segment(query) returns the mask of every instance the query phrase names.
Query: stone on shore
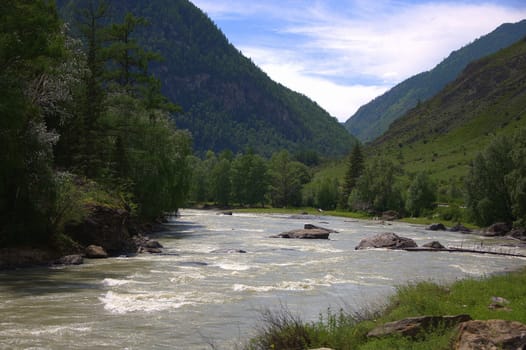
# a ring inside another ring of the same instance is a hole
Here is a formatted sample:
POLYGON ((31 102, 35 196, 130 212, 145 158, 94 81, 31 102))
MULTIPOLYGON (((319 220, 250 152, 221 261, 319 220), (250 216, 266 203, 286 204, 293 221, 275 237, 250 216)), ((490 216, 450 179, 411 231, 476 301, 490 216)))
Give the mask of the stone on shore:
POLYGON ((54 262, 54 264, 59 265, 79 265, 83 264, 83 256, 79 254, 74 254, 70 255, 67 255, 60 258, 54 262))
POLYGON ((454 349, 459 350, 491 350, 496 349, 511 350, 526 349, 526 325, 519 322, 500 320, 490 320, 484 321, 476 320, 462 323, 459 327, 459 332, 454 349))
POLYGON ((422 333, 434 329, 432 328, 441 327, 450 328, 472 319, 469 315, 461 314, 463 315, 445 316, 427 316, 411 317, 401 320, 387 323, 375 328, 366 335, 369 337, 379 337, 397 334, 406 337, 415 337, 422 333))
POLYGON ((414 248, 418 246, 415 241, 409 238, 401 237, 395 234, 396 233, 386 232, 362 240, 359 245, 355 247, 355 250, 359 250, 371 248, 378 248, 397 249, 414 248))
POLYGON ((487 236, 503 236, 510 232, 512 228, 509 224, 501 222, 502 223, 496 223, 490 226, 484 231, 484 235, 487 236))
POLYGON ((108 256, 107 252, 101 246, 93 245, 89 245, 85 250, 85 254, 86 258, 94 259, 107 258, 108 256))

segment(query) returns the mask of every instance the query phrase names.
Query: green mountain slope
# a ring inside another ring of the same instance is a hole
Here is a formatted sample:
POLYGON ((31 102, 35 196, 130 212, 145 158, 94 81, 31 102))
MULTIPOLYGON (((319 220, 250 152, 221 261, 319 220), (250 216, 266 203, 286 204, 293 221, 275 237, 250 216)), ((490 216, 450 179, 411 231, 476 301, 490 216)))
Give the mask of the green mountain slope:
POLYGON ((437 177, 448 181, 454 178, 459 178, 466 174, 470 161, 497 135, 511 133, 519 128, 526 127, 526 37, 515 44, 492 55, 469 64, 460 76, 432 99, 419 105, 391 124, 389 130, 370 144, 370 152, 383 154, 400 160, 405 169, 412 172, 416 171, 429 170, 437 177))
POLYGON ((496 52, 501 49, 509 46, 526 35, 526 20, 513 24, 503 24, 492 32, 476 40, 472 43, 452 53, 431 71, 418 74, 404 81, 359 109, 351 118, 346 121, 345 126, 348 131, 362 141, 367 142, 371 141, 385 132, 391 123, 417 104, 430 98, 444 88, 447 84, 455 79, 470 62, 496 52))
MULTIPOLYGON (((117 18, 127 11, 147 19, 151 25, 143 28, 137 33, 141 44, 159 53, 164 57, 164 61, 152 67, 153 73, 161 79, 164 93, 173 102, 182 106, 184 112, 174 116, 177 126, 191 131, 194 141, 194 148, 198 151, 231 149, 235 152, 249 148, 259 153, 268 155, 279 149, 287 149, 291 152, 313 150, 325 156, 333 156, 347 153, 355 141, 341 124, 313 101, 273 81, 252 62, 237 50, 211 20, 199 9, 187 0, 112 0, 112 12, 117 18)), ((81 0, 62 1, 70 3, 81 0)))

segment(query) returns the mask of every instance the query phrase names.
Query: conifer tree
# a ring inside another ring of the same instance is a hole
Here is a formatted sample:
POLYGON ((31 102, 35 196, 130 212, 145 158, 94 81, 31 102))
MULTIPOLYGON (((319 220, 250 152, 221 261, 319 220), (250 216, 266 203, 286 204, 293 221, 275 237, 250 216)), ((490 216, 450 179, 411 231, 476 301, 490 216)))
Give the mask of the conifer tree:
POLYGON ((356 142, 356 144, 352 151, 349 155, 347 163, 347 168, 344 181, 340 204, 340 206, 344 208, 348 206, 348 198, 352 191, 356 186, 357 181, 362 174, 364 169, 364 159, 360 144, 356 142))

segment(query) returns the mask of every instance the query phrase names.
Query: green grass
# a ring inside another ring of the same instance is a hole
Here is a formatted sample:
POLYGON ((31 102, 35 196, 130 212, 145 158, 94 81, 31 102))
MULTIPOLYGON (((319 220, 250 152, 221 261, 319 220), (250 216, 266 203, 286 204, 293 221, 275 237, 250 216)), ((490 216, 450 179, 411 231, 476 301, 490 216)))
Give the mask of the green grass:
POLYGON ((319 215, 334 216, 350 218, 359 219, 368 219, 372 217, 364 213, 353 212, 333 210, 331 211, 323 211, 321 212, 317 209, 308 207, 290 208, 281 208, 266 207, 262 208, 252 208, 236 209, 232 212, 239 213, 246 213, 269 214, 299 215, 305 213, 308 215, 319 215))
POLYGON ((338 350, 371 349, 450 349, 456 333, 456 328, 448 329, 438 328, 425 333, 414 339, 397 336, 369 339, 366 334, 375 327, 384 323, 409 317, 427 315, 445 315, 468 314, 474 319, 482 320, 493 319, 515 320, 526 324, 526 268, 519 271, 487 277, 483 279, 471 279, 461 280, 447 286, 426 282, 399 287, 396 294, 391 297, 387 305, 380 311, 374 310, 358 313, 349 313, 343 310, 335 313, 330 309, 315 322, 303 322, 285 309, 275 313, 265 312, 262 325, 257 329, 257 335, 245 346, 245 350, 276 349, 298 349, 328 347, 338 350), (508 310, 493 310, 488 307, 493 296, 503 297, 509 301, 508 310))

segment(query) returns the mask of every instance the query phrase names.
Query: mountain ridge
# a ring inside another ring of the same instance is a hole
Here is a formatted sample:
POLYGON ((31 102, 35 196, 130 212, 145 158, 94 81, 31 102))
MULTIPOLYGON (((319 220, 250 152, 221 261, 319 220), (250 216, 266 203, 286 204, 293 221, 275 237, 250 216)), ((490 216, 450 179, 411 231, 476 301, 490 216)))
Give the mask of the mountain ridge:
POLYGON ((387 132, 369 144, 369 150, 399 160, 409 172, 429 171, 443 179, 460 179, 467 173, 472 159, 498 135, 510 135, 520 128, 526 127, 526 36, 516 43, 491 55, 470 63, 459 76, 459 77, 431 99, 414 108, 392 123, 387 132))
POLYGON ((431 70, 417 74, 403 81, 382 95, 377 97, 370 102, 360 107, 358 111, 345 122, 346 129, 361 141, 368 142, 372 141, 386 131, 391 123, 402 116, 406 112, 420 103, 432 97, 440 91, 449 83, 455 79, 470 62, 491 54, 516 42, 526 35, 526 19, 516 23, 504 23, 492 32, 477 39, 460 49, 453 51, 450 55, 431 70))
MULTIPOLYGON (((144 3, 138 0, 115 0, 110 3, 117 18, 128 11, 149 21, 149 25, 137 31, 138 42, 145 47, 162 55, 165 60, 151 66, 152 73, 161 79, 163 92, 172 102, 182 106, 184 112, 173 116, 178 128, 187 129, 192 133, 195 151, 202 154, 209 150, 218 152, 227 149, 237 152, 249 149, 267 156, 280 149, 286 149, 292 152, 315 151, 324 156, 339 156, 347 153, 356 141, 338 121, 313 101, 273 81, 258 67, 230 43, 227 38, 206 14, 188 0, 154 0, 144 3)), ((66 3, 76 0, 62 0, 66 3)))

